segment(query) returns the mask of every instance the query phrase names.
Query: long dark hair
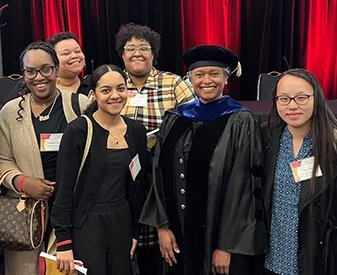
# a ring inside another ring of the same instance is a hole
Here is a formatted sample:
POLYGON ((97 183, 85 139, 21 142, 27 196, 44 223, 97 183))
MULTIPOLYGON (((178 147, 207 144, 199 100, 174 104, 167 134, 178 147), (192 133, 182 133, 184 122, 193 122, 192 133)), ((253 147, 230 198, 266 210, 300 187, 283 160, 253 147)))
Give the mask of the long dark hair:
MULTIPOLYGON (((312 154, 315 157, 313 173, 310 183, 310 188, 311 192, 315 192, 316 180, 315 172, 320 164, 323 174, 323 182, 324 186, 328 186, 332 178, 332 165, 336 158, 337 140, 337 120, 333 113, 327 104, 321 87, 315 76, 310 72, 304 69, 297 68, 295 69, 291 69, 282 73, 277 83, 273 93, 275 99, 277 88, 277 84, 284 76, 289 75, 301 78, 310 83, 314 90, 314 109, 310 124, 313 143, 312 154)), ((276 104, 276 100, 273 100, 273 103, 268 122, 271 130, 277 128, 285 126, 285 123, 278 114, 276 104)))
MULTIPOLYGON (((119 73, 123 78, 125 82, 126 85, 127 81, 127 76, 123 70, 119 67, 115 65, 111 64, 105 64, 96 68, 93 72, 90 78, 90 88, 91 92, 96 90, 97 83, 103 75, 107 73, 107 72, 114 71, 119 73)), ((95 100, 85 109, 84 114, 89 115, 94 113, 94 112, 98 110, 98 106, 96 100, 95 100)))
MULTIPOLYGON (((57 68, 59 65, 59 61, 56 53, 52 46, 49 43, 41 41, 37 41, 28 45, 22 52, 19 59, 19 63, 20 69, 23 75, 24 65, 24 64, 23 60, 26 53, 31 50, 42 50, 48 53, 51 57, 55 67, 57 68)), ((21 99, 19 103, 19 110, 17 111, 18 117, 15 119, 19 121, 22 119, 21 111, 23 110, 22 102, 25 101, 24 95, 30 93, 30 90, 27 88, 26 83, 23 76, 23 79, 21 83, 20 82, 19 94, 21 97, 21 99)))

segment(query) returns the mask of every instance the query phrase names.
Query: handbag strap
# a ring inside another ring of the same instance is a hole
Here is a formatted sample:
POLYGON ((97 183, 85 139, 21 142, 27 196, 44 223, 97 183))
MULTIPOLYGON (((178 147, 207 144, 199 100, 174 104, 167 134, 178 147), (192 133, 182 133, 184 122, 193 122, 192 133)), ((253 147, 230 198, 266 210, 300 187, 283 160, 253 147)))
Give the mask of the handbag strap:
MULTIPOLYGON (((73 195, 75 193, 77 186, 79 177, 83 168, 86 159, 89 152, 90 147, 92 139, 93 129, 92 123, 90 119, 85 115, 81 115, 86 119, 87 123, 87 134, 85 147, 80 166, 78 172, 75 184, 73 191, 73 195)), ((56 255, 56 245, 57 241, 55 233, 55 229, 53 229, 50 235, 48 244, 47 253, 54 255, 56 255)))
POLYGON ((86 119, 87 123, 87 135, 86 142, 82 159, 78 172, 75 185, 73 190, 73 194, 75 193, 77 186, 79 177, 82 170, 88 154, 89 152, 90 147, 92 139, 93 129, 92 123, 90 119, 85 115, 81 115, 86 119))
POLYGON ((42 243, 44 239, 45 227, 45 206, 44 201, 36 201, 31 211, 30 220, 30 229, 29 227, 30 233, 30 240, 32 248, 35 249, 39 247, 42 243), (34 217, 34 213, 36 208, 39 203, 41 204, 40 208, 41 222, 41 236, 40 240, 37 245, 34 244, 33 235, 34 237, 33 221, 34 217))

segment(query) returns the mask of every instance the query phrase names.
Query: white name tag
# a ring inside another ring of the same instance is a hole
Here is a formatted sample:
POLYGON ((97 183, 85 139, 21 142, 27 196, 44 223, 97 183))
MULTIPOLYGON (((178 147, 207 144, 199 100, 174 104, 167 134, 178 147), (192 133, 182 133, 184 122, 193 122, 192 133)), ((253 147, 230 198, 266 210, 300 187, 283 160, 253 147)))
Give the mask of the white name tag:
POLYGON ((129 102, 131 106, 138 107, 147 107, 147 94, 136 94, 135 96, 131 97, 130 98, 129 102))
POLYGON ((129 169, 131 173, 132 178, 135 182, 135 180, 141 169, 141 167, 139 159, 139 155, 137 154, 131 161, 129 165, 129 169))
POLYGON ((50 152, 54 151, 58 152, 61 140, 61 139, 63 135, 62 133, 42 133, 40 136, 40 151, 43 152, 50 152))
MULTIPOLYGON (((296 183, 306 180, 310 179, 312 176, 314 161, 314 156, 307 158, 290 163, 291 168, 294 179, 296 183)), ((322 172, 320 166, 318 166, 316 173, 316 177, 318 177, 322 176, 322 172)))

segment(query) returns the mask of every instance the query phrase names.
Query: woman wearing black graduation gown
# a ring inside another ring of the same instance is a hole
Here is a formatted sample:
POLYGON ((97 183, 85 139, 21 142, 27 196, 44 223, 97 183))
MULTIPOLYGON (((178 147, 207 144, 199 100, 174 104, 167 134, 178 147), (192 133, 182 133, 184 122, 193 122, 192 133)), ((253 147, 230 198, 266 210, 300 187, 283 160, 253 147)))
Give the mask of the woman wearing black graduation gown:
POLYGON ((142 212, 141 222, 158 228, 161 255, 167 264, 167 275, 200 275, 217 274, 246 275, 259 274, 262 266, 261 257, 265 250, 266 234, 263 219, 261 197, 261 143, 259 129, 251 113, 243 106, 227 95, 222 95, 229 76, 235 71, 238 77, 241 73, 240 63, 237 56, 227 49, 211 45, 194 47, 183 54, 183 60, 189 67, 188 74, 199 99, 190 103, 183 104, 167 112, 158 135, 153 164, 153 183, 142 212))

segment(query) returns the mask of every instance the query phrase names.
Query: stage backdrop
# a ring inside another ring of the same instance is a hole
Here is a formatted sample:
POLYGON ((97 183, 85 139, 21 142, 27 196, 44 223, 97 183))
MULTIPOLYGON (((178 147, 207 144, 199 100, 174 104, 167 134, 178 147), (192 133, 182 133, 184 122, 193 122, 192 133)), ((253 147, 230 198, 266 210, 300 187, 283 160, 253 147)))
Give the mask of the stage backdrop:
POLYGON ((336 70, 337 56, 335 52, 337 41, 335 30, 337 23, 337 0, 189 0, 6 0, 0 0, 0 7, 9 4, 2 14, 1 25, 4 75, 18 73, 18 58, 24 47, 34 40, 44 40, 54 33, 67 30, 75 33, 79 38, 86 56, 86 73, 90 74, 93 69, 102 63, 114 63, 123 66, 115 50, 115 35, 120 25, 127 22, 132 22, 147 25, 162 35, 162 47, 157 68, 183 75, 185 71, 181 59, 182 52, 188 48, 201 44, 215 44, 230 48, 240 57, 244 73, 240 79, 232 78, 228 92, 235 98, 241 100, 252 100, 256 98, 256 90, 258 74, 272 71, 283 71, 290 67, 302 67, 314 72, 322 84, 326 97, 330 99, 337 99, 337 74, 336 70))

